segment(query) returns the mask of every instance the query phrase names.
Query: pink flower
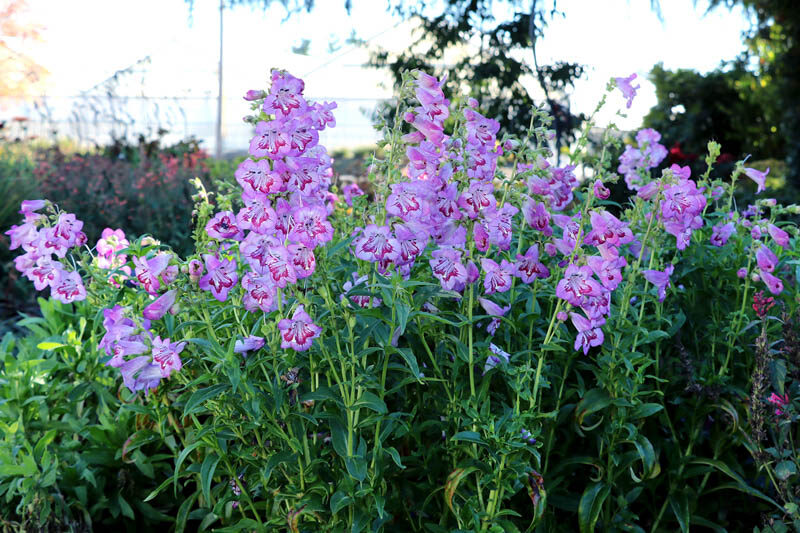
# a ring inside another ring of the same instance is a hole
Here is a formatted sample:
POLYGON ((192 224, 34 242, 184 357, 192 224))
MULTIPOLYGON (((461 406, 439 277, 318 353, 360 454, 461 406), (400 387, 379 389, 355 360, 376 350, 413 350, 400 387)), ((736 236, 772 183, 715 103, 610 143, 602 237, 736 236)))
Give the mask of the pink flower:
POLYGON ((780 395, 773 392, 767 400, 770 403, 776 406, 775 413, 778 417, 784 414, 783 410, 791 404, 791 400, 788 394, 780 395))
POLYGON ((432 259, 429 262, 434 275, 440 282, 442 287, 447 290, 454 290, 457 284, 465 284, 467 279, 467 272, 465 267, 461 262, 461 253, 452 248, 444 247, 433 251, 431 255, 432 259))
POLYGON ((758 266, 762 271, 773 272, 779 261, 777 257, 768 247, 761 245, 756 253, 756 258, 758 266))
POLYGON ((571 263, 566 269, 563 277, 558 283, 556 289, 556 295, 562 299, 577 307, 581 306, 585 297, 590 295, 595 296, 601 295, 603 291, 601 285, 592 278, 592 269, 588 266, 577 266, 571 263))
POLYGON ((295 309, 291 319, 284 318, 279 322, 278 327, 280 331, 281 339, 281 347, 285 349, 291 348, 297 351, 304 351, 311 347, 313 339, 319 336, 322 331, 320 327, 313 323, 311 318, 305 311, 302 304, 295 309))
POLYGON ((262 90, 248 90, 244 97, 245 101, 253 101, 265 98, 267 94, 262 90))
POLYGON ((782 281, 778 278, 767 271, 761 270, 761 278, 764 282, 771 293, 777 295, 783 291, 784 287, 782 281))
POLYGON ((597 198, 602 199, 608 199, 610 196, 610 190, 604 185, 602 181, 598 179, 594 183, 593 188, 594 194, 597 198))

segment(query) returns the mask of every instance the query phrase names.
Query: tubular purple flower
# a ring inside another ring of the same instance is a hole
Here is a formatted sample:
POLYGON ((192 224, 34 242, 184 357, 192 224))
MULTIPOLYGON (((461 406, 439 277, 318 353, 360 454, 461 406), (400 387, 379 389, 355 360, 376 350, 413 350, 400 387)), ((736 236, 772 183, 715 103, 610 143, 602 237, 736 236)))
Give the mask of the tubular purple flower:
POLYGON ((789 236, 787 232, 779 228, 773 224, 768 224, 767 229, 769 234, 776 244, 786 249, 790 248, 789 247, 789 236))
POLYGON ((615 80, 617 87, 622 93, 623 97, 627 99, 626 107, 630 108, 637 91, 640 87, 639 85, 633 86, 632 83, 638 74, 634 73, 629 76, 624 78, 622 77, 616 77, 615 80))
POLYGON ((746 167, 744 170, 745 175, 749 178, 756 183, 757 187, 756 194, 758 194, 765 190, 765 183, 766 177, 769 173, 770 169, 768 167, 766 171, 762 172, 755 169, 746 167))
POLYGON ((318 337, 322 331, 320 327, 313 323, 310 317, 304 310, 304 305, 300 304, 295 310, 291 319, 283 318, 278 324, 281 337, 281 348, 287 349, 291 348, 297 351, 304 351, 310 348, 314 338, 318 337))
POLYGON ((479 297, 478 301, 483 309, 491 316, 494 317, 487 326, 487 331, 490 335, 494 335, 501 322, 500 318, 504 316, 510 310, 511 306, 500 307, 499 305, 485 298, 479 297))
POLYGON ((185 346, 187 342, 175 343, 171 343, 169 338, 161 340, 160 336, 156 336, 152 342, 152 353, 153 364, 157 366, 160 372, 160 378, 168 378, 172 372, 180 371, 182 364, 179 354, 185 346))
POLYGON ((761 278, 767 286, 769 290, 772 294, 777 295, 783 291, 784 287, 782 281, 778 278, 767 271, 761 269, 761 278))
POLYGON ((494 344, 490 343, 489 347, 491 354, 487 358, 483 371, 484 375, 503 361, 507 365, 510 360, 510 355, 494 344))
POLYGON ((234 352, 242 354, 243 358, 247 356, 247 352, 252 351, 256 351, 260 349, 264 346, 265 342, 264 338, 256 336, 249 336, 243 339, 235 341, 234 348, 234 352))
POLYGON ((163 317, 175 303, 177 294, 177 289, 172 289, 162 295, 143 310, 143 316, 150 320, 157 320, 163 317))
POLYGON ((646 280, 655 285, 658 290, 658 299, 660 303, 664 301, 666 292, 666 288, 670 286, 670 277, 674 270, 674 265, 668 265, 664 271, 652 270, 645 270, 642 272, 646 280))
POLYGON ((778 258, 767 246, 760 246, 756 253, 756 258, 758 266, 762 271, 773 272, 778 262, 778 258))

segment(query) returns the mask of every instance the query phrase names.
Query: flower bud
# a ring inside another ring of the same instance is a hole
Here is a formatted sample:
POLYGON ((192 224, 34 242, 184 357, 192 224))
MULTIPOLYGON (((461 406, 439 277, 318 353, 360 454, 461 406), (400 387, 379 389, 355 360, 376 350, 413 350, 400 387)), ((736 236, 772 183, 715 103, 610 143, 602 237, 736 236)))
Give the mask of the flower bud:
POLYGON ((747 275, 747 269, 743 267, 737 271, 737 275, 740 279, 744 279, 747 275))
POLYGON ((253 101, 261 99, 266 98, 267 95, 265 91, 261 90, 248 90, 244 97, 245 101, 253 101))
POLYGON ((566 312, 562 311, 559 311, 556 316, 559 321, 566 321, 568 317, 566 312))
POLYGON ((751 276, 751 280, 754 282, 756 282, 760 281, 760 277, 758 273, 753 273, 751 276))

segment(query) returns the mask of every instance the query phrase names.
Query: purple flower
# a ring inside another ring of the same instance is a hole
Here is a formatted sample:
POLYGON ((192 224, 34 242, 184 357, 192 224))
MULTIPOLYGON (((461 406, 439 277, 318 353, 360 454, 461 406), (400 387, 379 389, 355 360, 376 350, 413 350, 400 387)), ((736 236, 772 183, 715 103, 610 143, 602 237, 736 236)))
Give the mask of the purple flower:
POLYGON ((599 326, 603 324, 605 320, 590 320, 580 314, 572 312, 570 315, 571 321, 578 331, 574 346, 575 350, 580 351, 582 347, 584 355, 587 355, 590 347, 599 346, 603 344, 604 340, 604 335, 599 326))
POLYGON ((465 267, 461 262, 461 253, 452 248, 439 248, 431 253, 432 258, 429 262, 434 275, 440 282, 443 288, 449 290, 453 290, 457 284, 465 284, 467 280, 467 272, 465 267))
POLYGON ((322 331, 320 327, 313 323, 311 318, 305 311, 301 303, 295 310, 291 319, 284 318, 279 322, 278 327, 280 331, 281 339, 281 347, 285 349, 291 348, 297 351, 304 351, 311 347, 313 339, 319 336, 322 331))
POLYGON ((495 318, 492 319, 487 327, 487 330, 490 335, 494 335, 501 322, 500 318, 502 317, 510 310, 511 306, 500 307, 499 305, 485 298, 479 297, 478 300, 480 304, 486 312, 486 313, 495 318))
POLYGON ((599 178, 594 183, 593 188, 594 194, 597 198, 602 199, 608 199, 610 196, 610 191, 603 183, 599 178))
POLYGON ((598 296, 603 293, 601 285, 592 278, 592 269, 588 266, 578 266, 573 264, 569 264, 566 269, 564 274, 564 278, 559 281, 556 288, 556 295, 562 299, 577 307, 581 306, 585 297, 590 295, 594 296, 598 296))
POLYGON ((747 275, 747 269, 744 267, 743 267, 738 270, 737 271, 737 277, 741 278, 739 279, 744 279, 747 275))
POLYGON ((189 276, 191 281, 196 283, 199 280, 203 273, 204 269, 203 263, 197 259, 191 259, 188 264, 188 270, 189 276))
POLYGON ((523 206, 523 215, 528 226, 536 230, 541 232, 546 236, 551 236, 553 231, 550 225, 550 214, 544 203, 534 201, 532 198, 528 197, 523 206))
POLYGON ((352 207, 352 198, 356 196, 360 196, 365 194, 356 183, 346 184, 342 189, 342 192, 345 199, 346 204, 352 207))
POLYGON ((77 271, 67 272, 59 269, 58 274, 50 284, 52 297, 66 304, 76 301, 81 301, 86 299, 86 292, 81 278, 77 271))
POLYGON ((789 236, 787 232, 779 228, 773 224, 769 224, 767 228, 769 234, 776 244, 786 249, 790 248, 789 247, 789 236))
POLYGON ((514 266, 504 259, 502 260, 500 265, 488 258, 481 258, 481 267, 485 273, 484 282, 484 288, 487 295, 497 292, 507 292, 511 287, 511 274, 514 266))
POLYGON ((256 272, 247 272, 242 279, 242 286, 246 292, 243 298, 243 305, 247 311, 253 312, 257 309, 261 309, 264 313, 273 311, 277 306, 274 300, 277 293, 277 290, 271 277, 267 274, 260 274, 256 272))
POLYGON ((386 226, 377 226, 373 224, 369 224, 357 238, 353 240, 354 255, 359 259, 371 262, 377 262, 386 259, 392 261, 396 261, 399 257, 400 244, 392 235, 390 229, 386 226))
POLYGON ((296 243, 301 243, 311 249, 330 241, 333 237, 333 227, 327 220, 327 211, 321 207, 309 206, 296 209, 293 216, 295 222, 294 226, 289 233, 289 239, 296 243))
POLYGON ((767 271, 761 269, 761 278, 767 286, 771 293, 777 295, 782 292, 784 287, 782 281, 778 278, 767 271))
POLYGON ((757 187, 756 194, 758 194, 765 190, 765 183, 766 177, 769 173, 769 167, 766 171, 762 172, 755 169, 746 167, 744 170, 745 175, 756 183, 757 187))
POLYGON ((267 160, 260 160, 256 162, 248 158, 241 163, 234 174, 236 180, 244 190, 244 195, 248 197, 261 197, 265 200, 267 195, 278 193, 285 189, 283 179, 279 173, 271 171, 267 160))
POLYGON ((306 278, 312 275, 316 268, 316 259, 313 250, 303 244, 291 244, 288 248, 291 259, 291 265, 293 268, 298 279, 306 278))
POLYGON ((662 303, 665 298, 666 288, 670 286, 670 277, 674 270, 674 265, 668 265, 664 271, 652 270, 645 270, 642 272, 646 280, 654 284, 658 290, 658 301, 662 303))
POLYGON ((264 338, 256 336, 249 336, 241 340, 236 340, 234 347, 234 352, 242 354, 245 358, 248 351, 256 351, 260 349, 264 346, 265 342, 264 338))
POLYGON ((150 259, 133 257, 133 261, 135 265, 135 275, 140 284, 145 291, 151 294, 156 294, 161 286, 161 281, 159 277, 166 269, 171 258, 171 254, 165 253, 160 253, 150 259))
POLYGON ((49 286, 52 286, 63 272, 63 267, 61 263, 53 260, 49 257, 41 257, 36 260, 35 264, 24 272, 25 276, 33 282, 36 289, 40 291, 49 286))
POLYGON ((711 244, 718 247, 725 245, 730 237, 735 232, 735 225, 729 222, 723 225, 717 225, 712 228, 711 244))
MULTIPOLYGON (((382 304, 382 299, 363 294, 361 295, 349 295, 346 297, 361 308, 378 307, 382 304)), ((364 284, 366 288, 369 276, 365 275, 359 277, 357 272, 352 272, 353 281, 349 280, 343 284, 342 288, 345 293, 341 295, 341 300, 345 301, 345 295, 354 287, 364 284)))
POLYGON ((491 354, 487 358, 483 371, 484 375, 497 365, 501 363, 501 361, 508 365, 510 358, 510 354, 504 351, 492 343, 490 343, 489 347, 491 354))
POLYGON ((546 278, 550 276, 550 271, 544 264, 539 261, 539 251, 538 244, 534 244, 526 251, 525 255, 517 254, 513 274, 525 283, 530 283, 537 278, 546 278))
POLYGON ((760 246, 756 254, 756 258, 758 266, 762 271, 773 272, 778 262, 778 258, 767 246, 760 246))
POLYGON ((148 356, 141 356, 125 362, 119 367, 123 377, 123 382, 133 394, 139 390, 144 390, 148 391, 157 387, 161 378, 161 374, 159 365, 150 363, 152 357, 148 356))
POLYGON ((302 95, 304 88, 304 83, 301 79, 297 78, 286 72, 277 70, 273 70, 271 74, 272 85, 263 105, 263 110, 268 114, 287 116, 298 110, 302 110, 307 105, 302 95))
POLYGON ((465 212, 469 218, 475 219, 481 211, 494 208, 497 202, 493 194, 494 187, 491 182, 481 182, 473 179, 470 184, 468 190, 461 195, 458 200, 458 204, 465 212))
MULTIPOLYGON (((240 210, 236 216, 236 220, 239 230, 251 230, 258 233, 265 234, 269 233, 274 227, 277 220, 277 215, 268 202, 264 201, 257 197, 250 197, 244 196, 245 207, 240 210)), ((232 238, 240 241, 243 234, 240 232, 232 238)))
POLYGON ((614 78, 617 86, 627 100, 626 107, 630 108, 637 91, 640 87, 639 85, 633 86, 632 83, 638 74, 634 73, 625 78, 621 77, 614 78))
POLYGON ((221 240, 228 239, 240 240, 245 236, 237 224, 237 217, 233 212, 229 211, 218 212, 207 224, 205 228, 208 235, 212 238, 221 240))
POLYGON ((172 307, 175 303, 177 294, 176 288, 168 291, 146 307, 143 311, 143 316, 150 320, 157 320, 163 317, 172 307))
POLYGON ((199 287, 204 290, 211 291, 214 297, 219 301, 223 301, 227 300, 229 290, 238 282, 238 276, 236 270, 236 261, 232 259, 220 258, 210 254, 203 254, 203 257, 207 272, 199 281, 199 287))
POLYGON ((265 91, 261 90, 248 90, 244 97, 245 101, 253 101, 263 99, 267 96, 265 91))
POLYGON ((11 240, 9 248, 11 250, 17 249, 21 246, 25 249, 29 251, 30 246, 36 239, 39 233, 36 227, 33 223, 25 223, 20 226, 12 225, 11 229, 3 233, 9 236, 11 240))
POLYGON ((179 354, 185 346, 186 342, 176 343, 171 343, 169 338, 161 340, 160 336, 156 336, 152 342, 152 352, 153 363, 158 366, 161 378, 168 378, 172 372, 180 371, 182 364, 179 354))
POLYGON ((617 256, 613 258, 608 259, 598 256, 588 256, 587 263, 600 280, 603 286, 609 290, 614 290, 622 280, 622 276, 621 269, 627 265, 626 258, 617 256))

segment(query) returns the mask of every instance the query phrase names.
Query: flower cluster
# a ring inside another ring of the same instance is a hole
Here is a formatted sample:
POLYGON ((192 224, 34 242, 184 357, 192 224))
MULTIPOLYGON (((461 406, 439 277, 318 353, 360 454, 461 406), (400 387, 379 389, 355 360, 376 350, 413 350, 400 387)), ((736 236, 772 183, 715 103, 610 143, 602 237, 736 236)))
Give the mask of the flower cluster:
POLYGON ((163 339, 159 336, 153 336, 150 330, 150 319, 146 318, 137 323, 132 319, 125 316, 125 309, 118 305, 113 308, 103 310, 105 333, 97 347, 112 358, 106 364, 120 369, 124 383, 132 392, 155 389, 163 378, 168 378, 172 372, 180 371, 182 364, 179 353, 185 348, 186 342, 172 343, 169 338, 163 339), (135 357, 126 360, 130 355, 135 357))
MULTIPOLYGON (((334 198, 328 191, 332 174, 331 159, 323 146, 319 145, 319 132, 336 124, 332 112, 336 103, 310 103, 303 98, 304 85, 303 81, 283 71, 273 70, 270 93, 251 91, 245 99, 261 103, 261 108, 271 119, 257 122, 255 135, 251 141, 249 151, 251 157, 242 162, 234 174, 242 190, 241 198, 245 206, 236 213, 229 211, 218 212, 206 225, 206 232, 217 244, 211 253, 202 254, 206 274, 199 279, 200 288, 210 292, 218 301, 226 301, 230 292, 240 281, 244 292, 243 303, 246 310, 269 312, 277 308, 277 292, 313 274, 316 268, 315 248, 333 239, 333 228, 327 219, 334 198), (235 251, 247 267, 240 279, 235 251)), ((318 331, 307 339, 303 321, 308 315, 299 307, 286 330, 302 330, 303 334, 284 333, 284 344, 298 351, 307 349, 318 331)))
POLYGON ((636 139, 638 148, 628 144, 619 160, 618 172, 623 175, 628 188, 632 190, 639 190, 645 183, 643 182, 649 170, 658 166, 668 155, 667 149, 657 142, 662 138, 659 132, 649 128, 637 132, 636 139))
POLYGON ((79 273, 69 268, 65 258, 69 250, 78 248, 87 243, 87 237, 81 230, 84 224, 72 214, 62 212, 47 216, 37 212, 49 204, 44 200, 29 200, 22 202, 20 213, 24 217, 22 225, 15 225, 4 233, 11 238, 10 250, 21 248, 26 252, 15 259, 15 268, 32 282, 38 291, 50 287, 52 297, 64 303, 69 303, 86 299, 86 291, 79 273))

